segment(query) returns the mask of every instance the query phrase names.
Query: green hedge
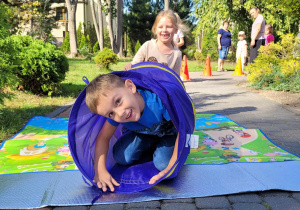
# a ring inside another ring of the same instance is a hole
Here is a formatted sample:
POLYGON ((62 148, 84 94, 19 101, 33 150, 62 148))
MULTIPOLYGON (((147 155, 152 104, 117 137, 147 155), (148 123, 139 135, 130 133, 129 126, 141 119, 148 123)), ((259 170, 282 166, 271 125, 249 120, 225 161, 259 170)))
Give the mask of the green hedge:
POLYGON ((40 94, 46 94, 50 95, 57 90, 58 84, 65 79, 65 75, 69 68, 68 60, 64 54, 53 45, 49 43, 45 43, 41 40, 34 40, 28 36, 19 36, 15 35, 0 41, 0 52, 1 50, 0 66, 7 71, 11 71, 18 79, 18 85, 22 86, 26 90, 40 94))

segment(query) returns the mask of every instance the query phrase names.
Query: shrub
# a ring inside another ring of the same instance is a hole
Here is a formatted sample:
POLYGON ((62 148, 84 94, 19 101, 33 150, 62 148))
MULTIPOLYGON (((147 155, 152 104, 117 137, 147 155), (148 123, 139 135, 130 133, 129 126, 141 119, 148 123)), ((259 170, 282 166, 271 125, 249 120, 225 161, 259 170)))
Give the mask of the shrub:
POLYGON ((9 9, 7 5, 5 3, 1 2, 0 3, 0 39, 2 39, 8 36, 10 32, 9 30, 12 26, 12 25, 8 20, 10 15, 9 14, 9 9))
POLYGON ((93 47, 93 53, 97 53, 100 49, 98 40, 93 47))
POLYGON ((135 53, 137 53, 139 49, 141 46, 141 45, 139 41, 138 40, 135 46, 135 53))
POLYGON ((89 48, 87 46, 83 46, 79 51, 82 56, 83 56, 90 61, 91 61, 93 54, 91 53, 90 52, 89 48))
POLYGON ((65 74, 69 68, 67 59, 63 52, 57 50, 55 45, 38 40, 34 40, 28 36, 21 36, 13 35, 15 36, 8 37, 4 40, 0 41, 0 55, 1 83, 12 83, 16 84, 16 77, 17 79, 17 85, 22 85, 25 90, 31 91, 34 93, 51 95, 57 88, 57 84, 65 78, 65 74), (3 76, 4 73, 6 77, 3 76))
POLYGON ((79 25, 76 31, 77 46, 79 47, 81 43, 82 33, 82 25, 80 21, 79 24, 79 25))
POLYGON ((20 53, 21 63, 21 71, 17 72, 16 73, 19 78, 24 89, 31 91, 34 93, 39 93, 46 94, 50 95, 57 90, 57 84, 65 79, 65 73, 69 70, 69 66, 68 61, 66 57, 61 51, 57 50, 55 46, 49 43, 45 43, 40 40, 35 40, 26 48, 20 53))
POLYGON ((107 69, 109 69, 109 65, 112 64, 117 64, 119 60, 119 59, 115 53, 112 50, 105 47, 103 50, 98 52, 94 59, 95 63, 100 65, 107 69))
POLYGON ((181 52, 186 55, 189 61, 190 60, 195 60, 194 53, 195 55, 196 50, 196 46, 190 46, 188 47, 181 52))
POLYGON ((70 33, 66 32, 66 36, 63 38, 63 42, 61 48, 61 49, 65 54, 70 52, 70 41, 69 34, 70 33))
MULTIPOLYGON (((14 68, 16 68, 16 65, 13 64, 13 59, 10 58, 14 57, 9 54, 10 50, 7 50, 13 46, 13 43, 11 39, 3 39, 5 40, 0 40, 0 105, 4 103, 3 102, 4 98, 8 98, 8 94, 7 94, 2 90, 6 87, 16 83, 16 77, 14 73, 14 68)), ((1 115, 1 110, 0 113, 1 115)))
POLYGON ((84 48, 82 47, 87 46, 87 41, 85 36, 83 34, 81 37, 80 46, 79 44, 79 49, 84 48))
POLYGON ((250 64, 246 69, 250 74, 248 75, 248 79, 253 87, 259 88, 288 91, 293 92, 300 92, 300 62, 298 58, 294 57, 295 41, 295 37, 290 34, 280 36, 282 41, 275 43, 271 43, 266 46, 260 47, 259 52, 260 52, 254 63, 250 64))
POLYGON ((89 50, 89 52, 92 52, 92 47, 89 35, 88 34, 86 38, 87 44, 87 46, 89 50))
POLYGON ((197 63, 204 62, 206 59, 207 58, 203 55, 204 54, 198 51, 197 50, 194 54, 195 59, 199 62, 197 63))

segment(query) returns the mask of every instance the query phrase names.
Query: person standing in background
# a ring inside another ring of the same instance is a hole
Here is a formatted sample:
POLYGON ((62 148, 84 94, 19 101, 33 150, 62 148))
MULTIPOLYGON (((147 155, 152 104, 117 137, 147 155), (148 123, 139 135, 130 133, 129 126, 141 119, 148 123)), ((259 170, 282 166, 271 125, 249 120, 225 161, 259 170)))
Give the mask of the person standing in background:
POLYGON ((219 28, 217 37, 219 54, 218 66, 218 70, 216 71, 228 71, 223 69, 223 67, 225 59, 227 59, 227 56, 229 51, 229 47, 231 47, 231 32, 228 30, 229 26, 229 20, 228 22, 227 20, 223 22, 223 26, 222 29, 220 29, 219 28))
POLYGON ((265 28, 265 22, 264 17, 260 14, 259 13, 259 9, 255 7, 254 7, 250 10, 250 14, 255 20, 252 25, 251 35, 250 54, 250 63, 253 63, 259 52, 258 51, 261 45, 265 46, 265 40, 264 36, 265 28))
POLYGON ((271 24, 266 24, 265 29, 265 35, 264 33, 265 41, 265 46, 269 44, 270 42, 274 42, 275 40, 273 33, 272 35, 273 31, 273 28, 271 24))
MULTIPOLYGON (((183 32, 179 29, 178 29, 176 34, 174 34, 173 40, 174 44, 176 44, 178 48, 184 45, 184 36, 183 32)), ((174 13, 176 17, 178 22, 180 22, 181 25, 181 19, 177 13, 174 13)))
POLYGON ((236 57, 236 61, 238 62, 239 57, 241 57, 242 71, 244 74, 244 67, 247 57, 247 43, 245 39, 246 38, 245 33, 244 31, 240 31, 238 34, 238 40, 239 40, 237 44, 236 57))

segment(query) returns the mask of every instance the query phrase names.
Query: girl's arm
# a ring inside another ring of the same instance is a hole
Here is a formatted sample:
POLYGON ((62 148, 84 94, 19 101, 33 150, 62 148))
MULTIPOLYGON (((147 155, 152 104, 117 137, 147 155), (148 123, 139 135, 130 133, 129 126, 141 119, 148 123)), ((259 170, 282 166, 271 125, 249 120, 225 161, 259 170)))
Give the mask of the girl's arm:
POLYGON ((162 171, 158 173, 158 174, 154 176, 150 179, 149 184, 153 184, 159 180, 161 178, 167 173, 169 172, 172 167, 175 163, 177 159, 178 149, 178 145, 179 133, 178 133, 175 144, 172 156, 167 167, 162 171))
POLYGON ((108 151, 109 146, 109 142, 115 131, 117 127, 113 126, 106 120, 99 134, 98 135, 96 141, 95 150, 94 171, 95 169, 94 183, 96 183, 98 187, 103 189, 104 193, 108 188, 112 191, 114 191, 114 186, 119 186, 119 183, 117 183, 107 170, 106 165, 106 159, 108 151))
POLYGON ((184 39, 185 38, 181 37, 180 36, 179 41, 177 44, 177 47, 180 47, 184 45, 184 39))
POLYGON ((132 62, 131 63, 127 63, 124 67, 124 71, 125 69, 126 71, 131 69, 131 66, 137 63, 139 63, 145 61, 146 57, 146 43, 144 43, 139 49, 137 53, 135 55, 132 62))

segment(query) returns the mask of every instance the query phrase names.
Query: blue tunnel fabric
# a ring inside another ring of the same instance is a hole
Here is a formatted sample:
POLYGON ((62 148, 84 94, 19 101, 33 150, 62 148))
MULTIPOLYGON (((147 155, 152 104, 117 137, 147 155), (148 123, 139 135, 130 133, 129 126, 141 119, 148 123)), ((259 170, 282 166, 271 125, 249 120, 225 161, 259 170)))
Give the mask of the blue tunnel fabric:
MULTIPOLYGON (((109 150, 107 157, 107 169, 111 174, 121 185, 115 188, 115 192, 134 192, 146 189, 158 183, 163 179, 175 177, 184 163, 190 151, 190 136, 193 132, 195 125, 195 111, 192 100, 186 92, 183 84, 178 75, 172 70, 164 65, 152 62, 143 62, 132 66, 132 70, 115 72, 110 73, 119 76, 125 80, 130 79, 139 88, 147 89, 158 95, 166 108, 173 122, 179 133, 178 154, 176 162, 171 170, 163 177, 159 181, 152 185, 148 184, 150 178, 159 172, 151 161, 130 166, 123 166, 116 164, 112 156, 112 147, 117 140, 121 135, 122 127, 120 124, 110 141, 109 150)), ((68 128, 68 136, 70 149, 74 160, 77 166, 85 178, 93 185, 96 185, 92 182, 94 175, 94 171, 93 167, 94 161, 95 140, 103 125, 106 119, 105 117, 92 113, 88 108, 85 102, 86 90, 85 88, 79 95, 74 104, 70 114, 68 128)))

